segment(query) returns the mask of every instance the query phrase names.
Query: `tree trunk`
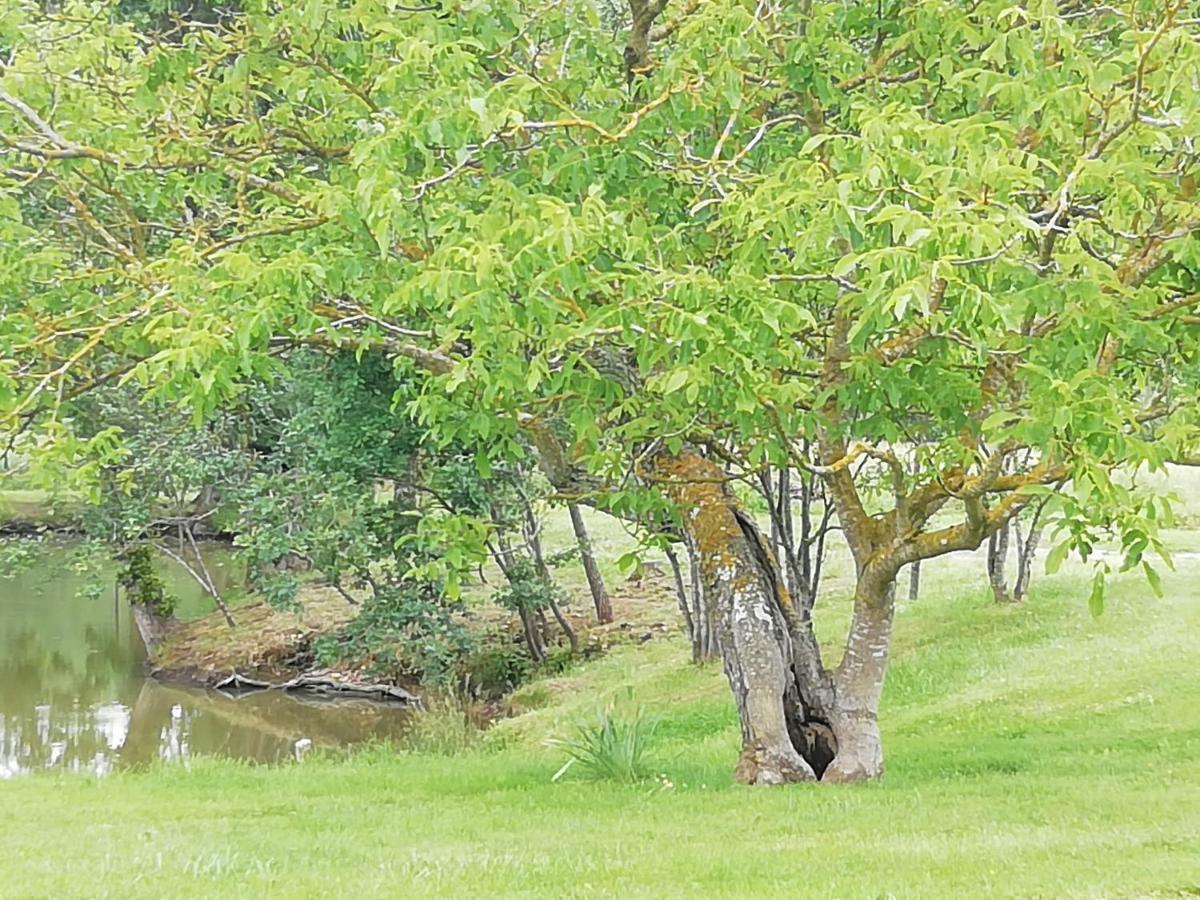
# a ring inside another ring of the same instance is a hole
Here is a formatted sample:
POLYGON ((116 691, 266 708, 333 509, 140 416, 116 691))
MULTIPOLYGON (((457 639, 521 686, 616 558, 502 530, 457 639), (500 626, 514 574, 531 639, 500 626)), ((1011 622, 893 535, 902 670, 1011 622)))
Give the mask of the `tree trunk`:
POLYGON ((1029 522, 1029 530, 1027 535, 1022 535, 1019 520, 1013 522, 1017 544, 1018 570, 1013 592, 1014 601, 1022 601, 1027 594, 1032 570, 1032 565, 1043 530, 1041 516, 1047 502, 1044 498, 1035 508, 1033 515, 1029 522))
POLYGON ((837 752, 823 779, 834 782, 860 781, 879 777, 883 771, 883 756, 877 714, 888 658, 894 607, 895 578, 860 573, 856 590, 853 618, 843 658, 834 676, 836 699, 831 721, 837 740, 837 752))
POLYGON ((688 551, 691 584, 692 616, 695 626, 695 661, 704 662, 716 657, 719 652, 716 629, 714 625, 712 607, 707 598, 701 573, 700 558, 694 539, 689 536, 685 543, 688 551))
POLYGON ((833 688, 820 663, 809 620, 800 618, 783 586, 778 567, 769 546, 726 485, 719 467, 702 457, 683 455, 659 463, 683 515, 685 527, 698 552, 701 583, 716 614, 715 622, 725 670, 737 706, 742 735, 742 749, 734 778, 746 784, 776 784, 817 779, 825 770, 835 750, 827 712, 833 704, 833 688))
POLYGON ((544 645, 538 631, 538 624, 535 614, 530 610, 523 608, 518 613, 523 629, 525 640, 530 657, 535 662, 543 662, 546 656, 544 645))
POLYGON ((921 574, 921 561, 919 560, 909 565, 909 585, 908 598, 909 602, 916 602, 919 598, 921 574))
MULTIPOLYGON (((527 545, 539 574, 552 592, 556 590, 550 569, 546 562, 540 538, 541 528, 531 503, 522 495, 524 508, 527 545)), ((578 653, 578 637, 552 595, 549 600, 550 609, 561 630, 568 639, 572 654, 578 653)), ((546 635, 546 625, 544 612, 538 611, 542 624, 542 635, 546 635)))
POLYGON ((700 644, 698 638, 697 625, 691 613, 688 594, 686 589, 678 556, 669 544, 665 550, 672 568, 676 589, 678 605, 685 624, 685 630, 692 648, 693 661, 698 662, 700 658, 700 644))
POLYGON ((1031 526, 1028 535, 1022 540, 1018 528, 1018 572, 1013 592, 1014 601, 1021 601, 1025 599, 1031 577, 1032 565, 1040 540, 1043 528, 1035 521, 1031 526))
POLYGON ((174 616, 163 616, 146 604, 130 604, 132 618, 149 656, 153 656, 156 649, 166 635, 176 623, 174 616))
POLYGON ((594 556, 590 539, 580 507, 574 503, 567 505, 579 549, 582 563, 593 599, 598 623, 606 624, 613 622, 613 613, 608 593, 601 573, 594 556))
POLYGON ((551 596, 549 602, 552 613, 563 633, 567 637, 572 655, 578 654, 579 650, 579 644, 577 634, 566 618, 556 600, 551 596))
POLYGON ((996 603, 1001 604, 1013 602, 1008 591, 1006 569, 1008 553, 1010 523, 1006 523, 988 537, 987 566, 989 582, 996 603))

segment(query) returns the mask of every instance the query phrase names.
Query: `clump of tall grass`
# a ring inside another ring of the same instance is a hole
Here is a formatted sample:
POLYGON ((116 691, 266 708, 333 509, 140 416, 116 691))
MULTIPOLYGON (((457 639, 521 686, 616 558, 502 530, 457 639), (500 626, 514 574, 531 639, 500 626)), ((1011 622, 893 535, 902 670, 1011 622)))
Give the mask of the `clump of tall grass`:
POLYGON ((610 704, 600 715, 596 722, 576 724, 573 736, 563 739, 549 739, 545 743, 566 753, 568 759, 551 779, 556 782, 575 765, 593 779, 632 783, 646 779, 650 774, 643 759, 658 726, 658 720, 647 716, 641 707, 630 717, 623 716, 610 704))
POLYGON ((472 750, 480 744, 482 736, 482 724, 477 712, 470 703, 453 696, 432 696, 425 699, 423 708, 413 713, 409 727, 402 740, 402 745, 407 751, 434 755, 453 756, 472 750))

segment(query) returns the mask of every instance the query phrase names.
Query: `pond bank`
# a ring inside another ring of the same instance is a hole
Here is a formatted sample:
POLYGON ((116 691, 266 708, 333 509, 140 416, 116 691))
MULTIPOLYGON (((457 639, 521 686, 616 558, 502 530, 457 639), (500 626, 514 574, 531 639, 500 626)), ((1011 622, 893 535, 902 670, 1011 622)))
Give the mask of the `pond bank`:
POLYGON ((351 620, 358 611, 332 589, 305 585, 297 596, 301 608, 295 612, 276 609, 264 602, 251 603, 232 610, 235 625, 231 627, 218 612, 173 626, 150 657, 151 674, 160 679, 214 686, 235 673, 255 679, 275 683, 287 681, 312 668, 311 646, 317 637, 351 620))
MULTIPOLYGON (((295 612, 278 610, 260 601, 232 609, 235 625, 231 628, 217 611, 189 621, 176 623, 150 655, 150 675, 160 680, 214 688, 234 675, 276 685, 314 674, 314 641, 352 620, 359 610, 332 588, 312 584, 303 586, 297 596, 302 608, 295 612)), ((620 644, 641 644, 675 634, 673 584, 668 578, 655 576, 638 582, 626 582, 612 595, 615 622, 597 626, 589 605, 581 597, 565 614, 580 640, 582 658, 593 658, 620 644)), ((524 655, 519 624, 512 613, 490 605, 471 606, 460 615, 476 636, 481 652, 496 650, 524 655)), ((408 692, 417 690, 416 679, 384 675, 339 665, 331 669, 320 668, 320 674, 346 685, 390 685, 408 692)))

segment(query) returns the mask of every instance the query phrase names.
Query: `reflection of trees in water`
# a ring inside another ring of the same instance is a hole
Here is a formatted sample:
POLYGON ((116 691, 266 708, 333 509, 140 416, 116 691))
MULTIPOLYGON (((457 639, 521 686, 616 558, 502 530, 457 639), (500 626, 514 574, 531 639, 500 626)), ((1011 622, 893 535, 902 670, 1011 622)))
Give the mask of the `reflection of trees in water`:
POLYGON ((214 692, 163 685, 151 679, 144 679, 131 705, 117 703, 38 705, 23 715, 0 714, 0 775, 51 767, 104 773, 115 765, 138 766, 161 760, 180 760, 195 755, 213 755, 271 763, 288 757, 296 741, 306 737, 319 747, 337 747, 374 739, 401 739, 407 722, 403 709, 372 703, 311 703, 274 691, 234 699, 214 692))
POLYGON ((124 765, 195 755, 215 755, 257 761, 275 761, 288 757, 296 740, 307 738, 319 747, 337 747, 373 739, 400 739, 406 727, 406 712, 396 707, 372 703, 309 703, 275 690, 233 699, 216 692, 170 686, 148 679, 139 693, 128 738, 119 758, 124 765))
MULTIPOLYGON (((214 693, 163 685, 143 677, 143 649, 130 628, 127 607, 79 596, 80 578, 61 567, 50 566, 28 578, 0 579, 0 778, 22 771, 48 767, 104 772, 115 764, 125 765, 197 755, 219 755, 269 761, 287 756, 296 740, 305 736, 318 746, 340 746, 374 737, 397 738, 403 730, 404 712, 379 706, 322 705, 317 708, 278 693, 233 699, 214 693)), ((219 571, 231 581, 239 577, 230 567, 219 571)))
POLYGON ((105 770, 113 750, 123 744, 129 717, 128 702, 141 676, 132 650, 116 633, 87 625, 81 629, 81 641, 66 645, 73 653, 51 644, 30 625, 8 635, 0 655, 0 774, 53 765, 74 769, 105 770))
POLYGON ((132 690, 141 678, 138 661, 127 639, 111 631, 106 632, 91 625, 82 628, 82 641, 66 651, 59 646, 49 646, 43 636, 30 626, 9 635, 0 654, 0 712, 13 712, 33 702, 60 705, 76 702, 86 705, 122 698, 131 699, 132 690))

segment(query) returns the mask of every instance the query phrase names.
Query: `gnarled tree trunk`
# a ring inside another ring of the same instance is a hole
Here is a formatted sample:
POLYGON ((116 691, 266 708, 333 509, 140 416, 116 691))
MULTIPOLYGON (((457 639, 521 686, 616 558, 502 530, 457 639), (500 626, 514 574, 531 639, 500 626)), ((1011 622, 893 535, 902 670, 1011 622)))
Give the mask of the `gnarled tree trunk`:
POLYGON ((833 681, 823 668, 809 618, 798 613, 782 583, 777 563, 762 535, 727 486, 719 467, 700 456, 683 455, 661 461, 660 468, 681 511, 687 532, 697 551, 701 580, 715 614, 716 628, 726 673, 737 706, 742 734, 742 750, 734 776, 740 783, 777 784, 821 778, 834 759, 837 747, 836 722, 853 720, 853 716, 837 715, 833 681))

